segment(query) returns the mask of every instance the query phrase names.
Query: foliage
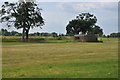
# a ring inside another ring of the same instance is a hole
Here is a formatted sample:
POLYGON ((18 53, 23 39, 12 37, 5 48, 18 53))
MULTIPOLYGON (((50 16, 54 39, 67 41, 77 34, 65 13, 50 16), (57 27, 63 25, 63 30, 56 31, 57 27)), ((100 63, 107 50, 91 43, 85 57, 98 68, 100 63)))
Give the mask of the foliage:
POLYGON ((11 21, 13 23, 15 28, 20 29, 22 28, 23 30, 22 34, 23 36, 23 40, 26 33, 26 39, 28 39, 28 35, 30 28, 39 27, 39 26, 43 26, 44 24, 43 18, 42 18, 40 10, 41 11, 42 9, 36 6, 38 5, 33 1, 29 2, 23 1, 21 2, 14 3, 4 2, 4 5, 3 3, 1 11, 2 19, 1 17, 1 22, 5 22, 8 21, 7 26, 8 24, 8 27, 12 26, 10 25, 11 21))
POLYGON ((115 37, 120 37, 120 32, 116 33, 112 33, 109 35, 106 36, 108 37, 112 37, 117 38, 115 37))
POLYGON ((0 31, 0 35, 3 36, 22 36, 22 34, 17 32, 18 31, 12 31, 10 32, 6 30, 8 29, 1 29, 0 31))
MULTIPOLYGON (((49 33, 45 32, 39 33, 41 32, 36 32, 34 33, 30 33, 29 36, 43 36, 47 37, 51 36, 55 38, 60 36, 61 37, 66 35, 64 34, 59 34, 55 32, 49 33)), ((3 27, 0 31, 0 35, 3 36, 22 36, 22 34, 17 32, 18 31, 12 31, 10 32, 6 30, 8 29, 3 29, 3 27)))
POLYGON ((102 36, 103 34, 103 29, 102 29, 98 26, 95 25, 95 26, 91 28, 92 29, 88 31, 88 34, 99 34, 99 36, 102 36))
MULTIPOLYGON (((71 21, 69 21, 69 23, 66 28, 67 32, 67 34, 71 35, 78 34, 81 32, 83 34, 85 34, 89 32, 94 28, 92 27, 97 28, 95 27, 94 27, 97 21, 96 15, 95 17, 93 14, 87 13, 82 13, 80 14, 76 17, 77 18, 71 21)), ((91 31, 94 33, 93 31, 95 30, 91 31)))
POLYGON ((54 32, 50 34, 54 37, 58 37, 58 34, 55 32, 54 32))

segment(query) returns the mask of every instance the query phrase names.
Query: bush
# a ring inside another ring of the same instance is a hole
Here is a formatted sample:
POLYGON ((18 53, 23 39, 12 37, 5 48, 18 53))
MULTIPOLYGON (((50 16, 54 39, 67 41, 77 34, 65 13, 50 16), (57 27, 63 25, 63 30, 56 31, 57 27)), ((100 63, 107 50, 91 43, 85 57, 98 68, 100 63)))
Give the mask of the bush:
POLYGON ((62 37, 60 36, 56 39, 58 40, 62 40, 62 37))

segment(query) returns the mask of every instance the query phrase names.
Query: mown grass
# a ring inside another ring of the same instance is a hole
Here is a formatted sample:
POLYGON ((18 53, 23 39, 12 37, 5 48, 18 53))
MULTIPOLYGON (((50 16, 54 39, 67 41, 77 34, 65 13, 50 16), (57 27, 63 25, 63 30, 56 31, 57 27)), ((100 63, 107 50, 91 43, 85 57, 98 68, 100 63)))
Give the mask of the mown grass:
POLYGON ((2 45, 3 53, 3 78, 28 78, 117 78, 118 76, 118 43, 117 39, 109 38, 109 40, 105 38, 103 43, 79 42, 65 42, 62 40, 64 43, 61 44, 61 42, 55 43, 36 43, 16 42, 3 42, 3 47, 2 45))

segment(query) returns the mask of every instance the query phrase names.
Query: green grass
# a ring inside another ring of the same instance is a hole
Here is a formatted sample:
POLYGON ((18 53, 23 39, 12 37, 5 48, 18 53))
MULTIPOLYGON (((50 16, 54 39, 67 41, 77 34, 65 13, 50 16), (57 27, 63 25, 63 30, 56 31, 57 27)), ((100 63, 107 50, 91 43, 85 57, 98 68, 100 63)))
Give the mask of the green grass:
POLYGON ((3 52, 3 78, 48 78, 117 78, 118 76, 118 59, 118 43, 117 39, 113 38, 109 39, 109 40, 104 38, 104 42, 102 43, 81 42, 67 42, 63 41, 61 45, 61 42, 54 43, 56 42, 50 43, 36 43, 16 42, 3 42, 2 46, 3 52))
POLYGON ((102 77, 108 78, 117 77, 117 73, 115 69, 114 71, 115 68, 116 70, 117 64, 116 65, 117 62, 113 60, 109 61, 95 62, 86 62, 88 63, 84 62, 71 63, 61 64, 63 63, 59 64, 40 64, 32 66, 27 66, 19 68, 18 67, 16 68, 8 68, 3 71, 7 71, 9 73, 3 74, 7 76, 21 77, 25 77, 25 76, 29 78, 52 78, 50 77, 55 78, 59 78, 63 77, 68 78, 96 78, 94 77, 100 78, 104 78, 102 77), (103 71, 103 67, 105 68, 103 71))

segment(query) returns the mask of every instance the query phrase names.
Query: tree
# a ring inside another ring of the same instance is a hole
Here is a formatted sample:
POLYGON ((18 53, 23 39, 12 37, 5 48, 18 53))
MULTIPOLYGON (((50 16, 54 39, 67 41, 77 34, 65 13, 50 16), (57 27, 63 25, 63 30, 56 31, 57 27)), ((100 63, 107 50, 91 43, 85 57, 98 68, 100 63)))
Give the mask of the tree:
POLYGON ((116 33, 112 33, 109 35, 107 36, 115 38, 116 37, 120 37, 120 32, 116 33))
POLYGON ((58 34, 55 32, 54 32, 50 34, 54 37, 58 37, 58 34))
POLYGON ((16 32, 18 31, 12 31, 10 32, 6 30, 8 29, 3 29, 3 27, 0 31, 0 35, 3 36, 21 36, 23 34, 16 32))
POLYGON ((82 32, 82 34, 84 34, 88 33, 89 30, 94 26, 97 21, 96 15, 95 17, 93 14, 87 13, 82 13, 80 14, 76 17, 77 18, 71 21, 69 21, 69 23, 66 28, 67 32, 67 34, 71 35, 78 34, 80 33, 78 32, 82 32))
POLYGON ((91 28, 88 32, 88 34, 98 34, 100 36, 104 35, 103 34, 103 29, 102 29, 98 26, 95 25, 95 26, 91 28))
POLYGON ((19 33, 15 31, 11 31, 10 34, 12 36, 16 36, 14 35, 19 33))
POLYGON ((1 29, 0 33, 1 33, 2 36, 9 36, 11 34, 5 29, 1 29))
POLYGON ((46 33, 41 33, 41 36, 46 36, 46 37, 50 36, 50 33, 44 32, 46 33))
POLYGON ((40 34, 41 33, 38 32, 34 33, 34 36, 40 36, 40 34))
POLYGON ((69 23, 66 28, 67 32, 67 34, 71 35, 75 34, 79 34, 80 31, 78 30, 79 28, 78 22, 79 24, 78 20, 74 19, 76 20, 69 21, 69 23))
POLYGON ((14 3, 4 2, 3 6, 2 4, 1 14, 2 18, 1 16, 1 22, 6 22, 7 20, 7 24, 9 28, 11 25, 11 23, 13 23, 15 28, 20 29, 22 28, 23 30, 22 35, 22 39, 24 40, 25 38, 24 37, 25 35, 27 40, 28 39, 28 35, 30 28, 38 27, 42 28, 40 27, 44 25, 44 21, 41 15, 41 11, 42 9, 36 6, 38 5, 33 1, 29 2, 25 1, 21 1, 21 2, 14 3))

